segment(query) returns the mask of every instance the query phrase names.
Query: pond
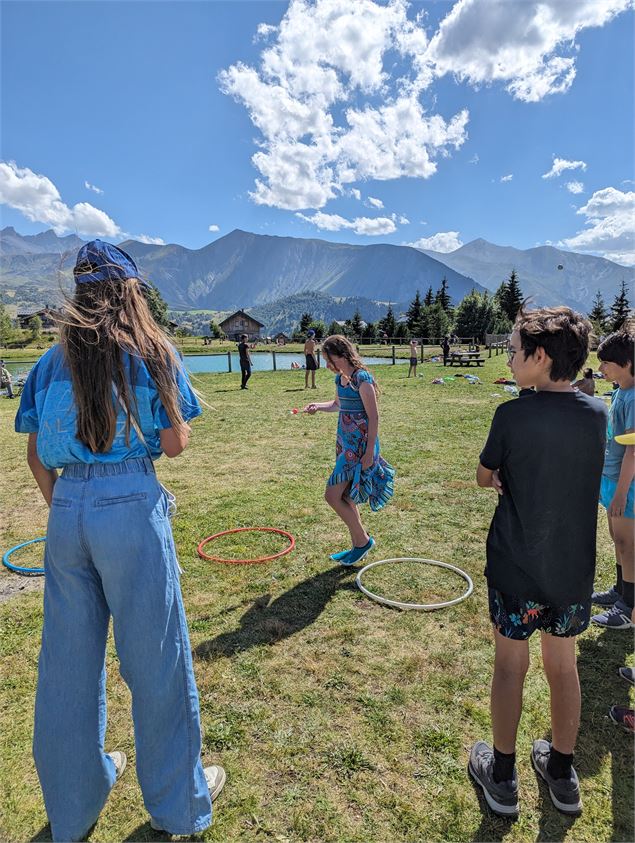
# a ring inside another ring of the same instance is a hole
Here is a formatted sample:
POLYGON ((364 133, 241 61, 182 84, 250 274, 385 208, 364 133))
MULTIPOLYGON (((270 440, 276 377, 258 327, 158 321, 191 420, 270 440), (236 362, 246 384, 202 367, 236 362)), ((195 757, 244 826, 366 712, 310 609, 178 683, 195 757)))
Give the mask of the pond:
MULTIPOLYGON (((185 355, 184 359, 187 370, 193 373, 217 373, 228 372, 228 353, 218 354, 185 355)), ((290 370, 292 362, 303 366, 305 362, 304 354, 275 352, 276 370, 290 370)), ((251 352, 252 366, 253 371, 273 371, 273 352, 251 352)), ((25 376, 36 361, 30 361, 8 361, 4 364, 15 378, 25 376)), ((392 357, 363 357, 365 364, 370 366, 392 364, 392 357)), ((231 367, 233 372, 240 372, 239 357, 237 353, 231 353, 231 367)), ((406 358, 397 358, 395 363, 408 363, 406 358)))

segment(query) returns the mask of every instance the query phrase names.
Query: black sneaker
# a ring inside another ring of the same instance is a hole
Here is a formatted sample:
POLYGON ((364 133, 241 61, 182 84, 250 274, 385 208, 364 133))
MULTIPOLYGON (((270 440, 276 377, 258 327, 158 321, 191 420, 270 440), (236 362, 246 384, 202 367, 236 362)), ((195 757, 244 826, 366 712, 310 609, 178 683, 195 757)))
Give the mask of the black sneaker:
POLYGON ((554 778, 548 773, 547 768, 551 750, 551 744, 545 740, 535 740, 532 746, 531 759, 533 766, 537 773, 548 786, 551 799, 555 807, 560 811, 566 814, 579 814, 582 809, 582 803, 580 795, 578 775, 572 766, 570 776, 566 778, 554 778))
POLYGON ((500 816, 508 818, 517 818, 519 813, 517 776, 515 768, 513 780, 496 783, 493 778, 494 756, 493 750, 485 741, 478 741, 471 749, 468 766, 468 772, 476 783, 482 788, 485 799, 492 811, 500 816))
POLYGON ((631 667, 620 667, 618 671, 619 676, 631 684, 635 686, 635 668, 631 667))
POLYGON ((612 587, 605 591, 594 591, 592 595, 592 602, 598 605, 610 607, 614 605, 616 601, 620 598, 620 594, 613 585, 612 587))

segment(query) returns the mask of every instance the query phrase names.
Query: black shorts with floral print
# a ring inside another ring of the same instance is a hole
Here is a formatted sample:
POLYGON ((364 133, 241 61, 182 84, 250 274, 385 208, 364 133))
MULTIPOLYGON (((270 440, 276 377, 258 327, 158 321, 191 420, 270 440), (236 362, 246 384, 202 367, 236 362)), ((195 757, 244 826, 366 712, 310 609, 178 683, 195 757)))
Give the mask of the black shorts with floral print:
POLYGON ((498 632, 506 638, 521 640, 528 639, 537 629, 558 637, 569 637, 577 635, 584 631, 589 625, 591 610, 591 599, 584 603, 576 603, 563 607, 553 607, 522 598, 504 594, 493 588, 488 588, 490 618, 498 632))

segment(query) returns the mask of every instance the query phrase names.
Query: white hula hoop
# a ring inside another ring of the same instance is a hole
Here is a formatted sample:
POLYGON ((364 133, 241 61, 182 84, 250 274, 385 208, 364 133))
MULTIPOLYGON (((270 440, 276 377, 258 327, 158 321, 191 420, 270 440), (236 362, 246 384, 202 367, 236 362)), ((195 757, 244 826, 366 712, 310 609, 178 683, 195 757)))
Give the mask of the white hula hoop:
POLYGON ((360 570, 356 578, 356 583, 360 590, 369 598, 383 605, 404 610, 414 610, 431 611, 455 605, 467 599, 473 591, 473 583, 469 575, 461 569, 447 563, 429 559, 406 557, 381 560, 370 563, 360 570), (467 582, 468 587, 464 594, 446 602, 426 604, 407 603, 386 598, 372 592, 363 585, 362 580, 363 574, 372 568, 381 565, 401 562, 414 562, 431 565, 447 569, 457 574, 467 582))

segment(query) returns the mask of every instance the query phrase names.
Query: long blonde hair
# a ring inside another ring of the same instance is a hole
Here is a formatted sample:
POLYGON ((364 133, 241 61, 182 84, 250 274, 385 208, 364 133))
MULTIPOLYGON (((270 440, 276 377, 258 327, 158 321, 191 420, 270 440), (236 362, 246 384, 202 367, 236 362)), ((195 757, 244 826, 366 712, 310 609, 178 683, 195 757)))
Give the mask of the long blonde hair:
POLYGON ((119 402, 126 411, 126 443, 130 440, 131 421, 137 411, 135 391, 137 360, 145 364, 155 384, 171 425, 177 434, 183 433, 186 425, 180 409, 177 372, 180 365, 171 343, 153 318, 138 280, 132 277, 126 280, 116 279, 77 284, 74 297, 67 300, 60 322, 60 344, 70 368, 77 411, 77 436, 93 453, 110 451, 115 437, 119 402), (123 360, 126 351, 130 356, 129 377, 123 360), (117 397, 117 404, 113 399, 113 392, 117 397))

